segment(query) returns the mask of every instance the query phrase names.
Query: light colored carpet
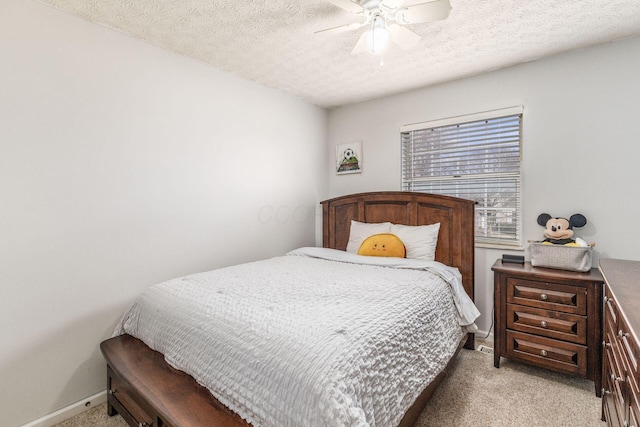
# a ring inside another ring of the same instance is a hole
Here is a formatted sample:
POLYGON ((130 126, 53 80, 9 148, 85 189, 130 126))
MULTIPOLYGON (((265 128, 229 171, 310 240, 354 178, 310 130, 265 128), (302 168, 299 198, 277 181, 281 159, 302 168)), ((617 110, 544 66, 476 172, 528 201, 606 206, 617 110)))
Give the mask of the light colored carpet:
MULTIPOLYGON (((575 426, 586 427, 606 427, 600 420, 600 399, 595 396, 593 382, 574 378, 502 359, 501 369, 493 368, 493 355, 476 351, 462 350, 453 368, 440 386, 424 411, 416 426, 423 427, 502 427, 506 426, 537 427, 575 426)), ((106 414, 106 404, 102 404, 56 426, 61 427, 128 427, 120 416, 109 418, 106 414)))
POLYGON ((493 355, 463 349, 453 368, 444 380, 423 412, 416 426, 423 427, 453 426, 458 427, 501 427, 510 426, 543 427, 571 426, 590 427, 607 427, 601 420, 601 399, 596 396, 593 382, 510 361, 503 358, 499 369, 493 368, 493 355))

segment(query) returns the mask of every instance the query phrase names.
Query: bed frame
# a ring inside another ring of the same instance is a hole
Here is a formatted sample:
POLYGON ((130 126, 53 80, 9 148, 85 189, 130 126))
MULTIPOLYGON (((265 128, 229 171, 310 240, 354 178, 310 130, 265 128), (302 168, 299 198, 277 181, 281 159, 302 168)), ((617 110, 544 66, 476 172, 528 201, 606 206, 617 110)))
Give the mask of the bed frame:
MULTIPOLYGON (((123 335, 101 342, 101 349, 107 363, 108 415, 120 414, 131 427, 188 427, 251 427, 246 422, 219 402, 190 376, 169 366, 165 361, 163 355, 152 350, 139 340, 129 335, 123 335)), ((347 244, 351 220, 366 222, 390 222, 407 225, 424 225, 440 223, 436 260, 458 268, 462 275, 464 288, 473 300, 474 294, 474 202, 451 197, 409 192, 374 192, 345 196, 323 201, 323 247, 345 250, 347 244)), ((431 382, 405 415, 399 427, 413 426, 448 369, 455 355, 445 370, 431 382)), ((457 349, 474 347, 474 335, 469 333, 457 349)))

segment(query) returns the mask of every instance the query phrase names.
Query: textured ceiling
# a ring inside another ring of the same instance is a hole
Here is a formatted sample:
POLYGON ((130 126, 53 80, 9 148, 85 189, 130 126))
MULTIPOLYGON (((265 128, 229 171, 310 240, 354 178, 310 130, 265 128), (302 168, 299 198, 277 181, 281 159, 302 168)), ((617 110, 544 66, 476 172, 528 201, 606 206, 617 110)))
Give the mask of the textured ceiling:
MULTIPOLYGON (((384 67, 379 66, 380 58, 369 54, 350 55, 351 49, 364 29, 328 36, 314 35, 314 31, 358 21, 358 17, 322 0, 41 0, 44 2, 93 22, 101 24, 175 52, 198 59, 215 67, 281 90, 318 105, 329 108, 380 97, 538 59, 542 57, 640 34, 640 0, 450 0, 452 11, 445 21, 410 25, 422 38, 416 47, 406 50, 391 46, 384 56, 384 67)), ((422 3, 426 0, 408 0, 406 4, 422 3)))

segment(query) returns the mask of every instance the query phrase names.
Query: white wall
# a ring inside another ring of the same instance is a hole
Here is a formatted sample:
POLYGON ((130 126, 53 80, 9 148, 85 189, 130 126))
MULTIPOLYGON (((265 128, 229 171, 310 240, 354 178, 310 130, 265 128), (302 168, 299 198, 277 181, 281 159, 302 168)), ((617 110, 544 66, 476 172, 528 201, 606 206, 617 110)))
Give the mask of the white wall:
POLYGON ((1 0, 0 5, 0 235, 0 425, 17 426, 106 389, 105 365, 98 347, 101 340, 109 337, 120 314, 144 288, 161 280, 226 265, 277 255, 295 247, 314 244, 316 205, 327 192, 325 153, 327 111, 302 101, 71 16, 32 0, 1 0))
MULTIPOLYGON (((640 37, 563 55, 413 92, 330 110, 328 156, 333 162, 336 145, 355 140, 363 141, 363 173, 359 175, 331 175, 329 182, 330 197, 356 192, 400 189, 400 125, 519 105, 524 105, 523 150, 522 172, 523 178, 524 240, 541 239, 543 230, 535 220, 543 211, 560 217, 582 212, 590 222, 575 235, 596 243, 595 256, 640 260, 640 232, 637 225, 640 214, 639 184, 640 180, 640 85, 638 79, 640 64, 640 37)), ((490 268, 501 253, 517 253, 497 250, 476 249, 476 302, 483 314, 478 323, 481 330, 488 331, 491 321, 493 278, 490 268)))
MULTIPOLYGON (((523 172, 525 239, 539 239, 543 232, 534 219, 543 211, 565 216, 580 210, 591 223, 577 234, 597 243, 596 256, 640 259, 639 233, 634 225, 640 211, 635 183, 640 182, 640 127, 636 73, 640 66, 640 39, 627 40, 397 96, 332 110, 328 116, 323 109, 65 14, 31 0, 0 0, 0 327, 3 344, 0 348, 0 409, 3 425, 20 425, 105 389, 104 363, 98 347, 132 299, 150 284, 180 275, 280 254, 292 247, 314 244, 317 202, 325 197, 363 191, 392 190, 400 188, 399 127, 404 124, 516 105, 525 106, 523 172), (364 142, 364 173, 359 175, 326 176, 337 144, 356 140, 364 142)), ((489 328, 492 299, 491 264, 503 251, 477 249, 476 254, 477 302, 484 314, 479 323, 484 330, 489 328)))

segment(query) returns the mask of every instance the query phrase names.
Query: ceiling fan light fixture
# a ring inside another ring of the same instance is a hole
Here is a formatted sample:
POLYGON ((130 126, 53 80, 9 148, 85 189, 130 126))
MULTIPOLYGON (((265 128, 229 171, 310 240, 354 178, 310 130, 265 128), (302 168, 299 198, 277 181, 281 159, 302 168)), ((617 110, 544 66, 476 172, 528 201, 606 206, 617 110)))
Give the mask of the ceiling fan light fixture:
POLYGON ((373 18, 371 22, 371 29, 366 32, 364 37, 364 41, 367 51, 373 54, 378 54, 383 52, 389 44, 390 38, 390 33, 386 26, 384 18, 378 15, 373 18))

